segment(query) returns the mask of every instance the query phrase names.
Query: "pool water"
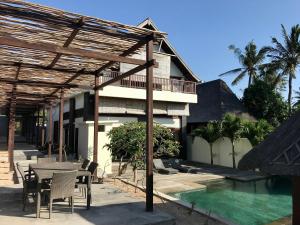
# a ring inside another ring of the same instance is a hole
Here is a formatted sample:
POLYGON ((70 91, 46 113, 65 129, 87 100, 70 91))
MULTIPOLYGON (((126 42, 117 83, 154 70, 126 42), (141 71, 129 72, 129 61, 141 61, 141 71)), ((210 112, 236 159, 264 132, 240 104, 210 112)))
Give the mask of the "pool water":
POLYGON ((189 191, 187 192, 171 193, 170 195, 189 203, 195 204, 195 206, 204 210, 209 213, 210 212, 236 224, 245 225, 263 225, 287 216, 292 214, 291 182, 288 178, 277 177, 271 179, 252 182, 241 182, 229 180, 222 180, 200 183, 207 185, 207 189, 189 191))

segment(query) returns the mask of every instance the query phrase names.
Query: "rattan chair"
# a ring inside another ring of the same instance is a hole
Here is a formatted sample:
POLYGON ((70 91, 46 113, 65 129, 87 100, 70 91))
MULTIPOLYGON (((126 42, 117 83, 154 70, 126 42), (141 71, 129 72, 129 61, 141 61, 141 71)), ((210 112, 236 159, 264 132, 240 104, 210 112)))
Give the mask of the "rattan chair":
MULTIPOLYGON (((80 179, 80 181, 76 183, 76 188, 79 188, 80 191, 83 191, 85 199, 87 195, 88 179, 85 177, 84 179, 80 179)), ((92 162, 91 162, 87 170, 91 173, 91 180, 93 180, 96 169, 97 171, 98 163, 92 162)))
POLYGON ((51 157, 52 158, 47 157, 45 158, 37 158, 37 162, 38 164, 47 163, 51 163, 56 162, 56 159, 51 157))
POLYGON ((84 159, 84 160, 81 167, 83 169, 87 169, 90 162, 90 160, 86 159, 84 159))
POLYGON ((34 195, 36 193, 37 189, 37 182, 35 178, 34 177, 30 177, 30 175, 26 173, 25 172, 22 167, 18 162, 17 164, 17 168, 21 176, 23 183, 23 198, 22 196, 23 202, 23 211, 25 211, 27 199, 30 194, 34 195))
POLYGON ((51 218, 53 205, 53 200, 58 199, 64 199, 68 197, 71 208, 71 213, 75 212, 74 211, 74 192, 76 179, 77 171, 65 171, 67 172, 63 172, 55 173, 53 174, 52 181, 50 189, 51 190, 45 193, 49 195, 49 218, 51 218))

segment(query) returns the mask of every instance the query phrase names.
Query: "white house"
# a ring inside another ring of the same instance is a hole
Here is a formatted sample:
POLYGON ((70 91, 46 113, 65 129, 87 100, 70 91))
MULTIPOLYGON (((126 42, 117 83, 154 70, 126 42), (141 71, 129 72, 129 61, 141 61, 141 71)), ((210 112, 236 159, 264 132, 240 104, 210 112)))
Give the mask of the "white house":
MULTIPOLYGON (((155 43, 154 57, 159 64, 158 68, 154 68, 154 89, 153 94, 154 106, 153 110, 154 116, 154 121, 172 129, 177 135, 183 146, 185 146, 186 138, 186 117, 189 116, 189 103, 197 103, 196 84, 199 80, 188 67, 170 44, 167 39, 163 39, 159 43, 155 43)), ((146 93, 145 88, 146 80, 145 71, 140 72, 106 87, 99 91, 99 121, 98 128, 99 144, 98 161, 100 168, 105 170, 106 173, 111 173, 111 158, 110 154, 104 145, 108 143, 107 133, 113 128, 130 121, 145 121, 145 105, 146 93)), ((93 119, 94 93, 92 91, 82 93, 65 100, 64 111, 64 143, 72 150, 76 157, 92 158, 94 124, 93 119)), ((113 77, 132 69, 132 65, 124 63, 120 63, 115 67, 104 72, 100 78, 100 83, 113 77)), ((54 132, 53 141, 57 143, 59 138, 58 134, 59 108, 57 104, 53 111, 54 132)), ((155 30, 158 30, 151 19, 147 19, 137 26, 155 30)), ((141 50, 139 54, 132 55, 133 58, 138 58, 145 59, 145 51, 141 50)), ((181 157, 185 157, 185 152, 183 149, 181 157)))

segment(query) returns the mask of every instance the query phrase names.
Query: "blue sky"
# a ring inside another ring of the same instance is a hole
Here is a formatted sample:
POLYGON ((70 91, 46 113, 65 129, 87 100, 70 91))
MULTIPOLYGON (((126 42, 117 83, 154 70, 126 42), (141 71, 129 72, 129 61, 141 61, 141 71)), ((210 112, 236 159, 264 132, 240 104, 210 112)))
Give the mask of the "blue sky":
MULTIPOLYGON (((200 79, 207 81, 217 79, 219 74, 239 66, 238 61, 228 49, 229 44, 234 44, 238 47, 243 48, 249 41, 254 40, 259 47, 270 44, 271 35, 281 39, 280 24, 284 24, 288 30, 293 25, 300 23, 300 0, 239 0, 186 0, 182 1, 166 0, 154 0, 150 1, 134 0, 112 0, 108 1, 100 0, 29 0, 32 2, 50 6, 86 15, 95 16, 101 18, 128 24, 135 25, 142 21, 148 17, 152 18, 160 30, 167 32, 170 41, 193 71, 198 75, 200 79)), ((242 96, 242 90, 247 86, 247 78, 236 86, 231 88, 238 96, 242 96)), ((294 81, 294 91, 300 86, 300 75, 298 71, 299 78, 294 81)), ((230 86, 233 76, 222 77, 230 86)))

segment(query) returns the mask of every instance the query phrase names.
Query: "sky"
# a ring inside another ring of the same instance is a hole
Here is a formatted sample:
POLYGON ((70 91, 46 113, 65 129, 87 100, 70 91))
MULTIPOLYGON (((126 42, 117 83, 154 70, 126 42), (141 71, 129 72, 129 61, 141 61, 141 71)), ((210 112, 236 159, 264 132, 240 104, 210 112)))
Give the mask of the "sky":
MULTIPOLYGON (((229 45, 233 44, 237 47, 243 49, 247 43, 253 40, 259 47, 271 44, 271 37, 274 36, 281 40, 281 29, 280 25, 283 24, 288 30, 294 25, 300 22, 300 0, 294 0, 183 0, 154 0, 150 1, 138 0, 60 0, 28 0, 32 2, 86 15, 114 21, 131 25, 136 25, 148 17, 152 19, 160 30, 168 33, 168 39, 187 64, 198 77, 204 81, 208 81, 218 79, 220 74, 229 70, 239 67, 238 60, 228 48, 229 45)), ((234 76, 230 75, 222 78, 240 98, 244 89, 247 85, 247 77, 236 86, 230 86, 234 76)), ((298 90, 300 86, 300 74, 298 70, 298 79, 294 80, 294 90, 298 90)))

